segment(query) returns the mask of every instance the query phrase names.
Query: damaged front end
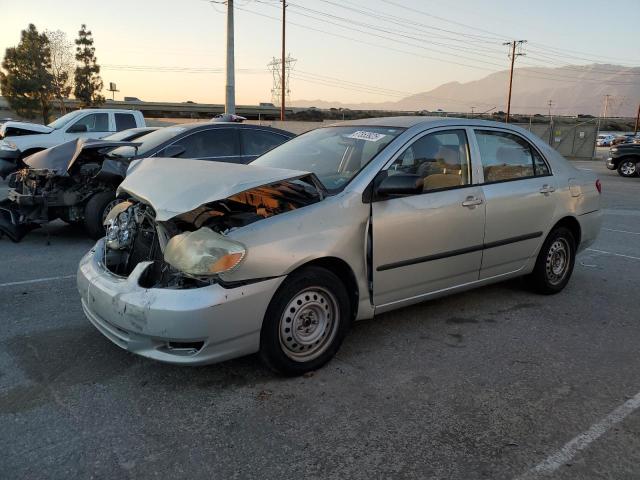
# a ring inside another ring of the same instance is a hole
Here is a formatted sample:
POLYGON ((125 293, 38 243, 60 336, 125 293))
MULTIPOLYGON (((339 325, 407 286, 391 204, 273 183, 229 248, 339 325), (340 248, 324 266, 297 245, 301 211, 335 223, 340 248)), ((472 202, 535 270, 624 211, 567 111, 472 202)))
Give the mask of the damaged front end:
POLYGON ((144 288, 162 288, 181 289, 202 287, 214 283, 224 283, 220 276, 237 268, 248 253, 246 246, 230 238, 227 234, 235 229, 321 201, 326 193, 313 174, 306 174, 299 177, 270 183, 233 194, 223 199, 210 202, 166 220, 159 221, 152 206, 142 201, 128 201, 118 204, 105 219, 106 237, 103 264, 113 274, 127 278, 140 262, 149 262, 139 282, 144 288))
POLYGON ((0 201, 0 234, 4 233, 15 242, 19 242, 27 232, 43 224, 59 218, 70 224, 81 223, 85 218, 85 205, 90 198, 99 192, 114 191, 125 176, 128 162, 117 159, 110 159, 106 156, 109 151, 123 145, 139 145, 126 142, 113 142, 86 140, 76 140, 35 154, 24 160, 28 167, 9 175, 9 190, 7 199, 0 201))

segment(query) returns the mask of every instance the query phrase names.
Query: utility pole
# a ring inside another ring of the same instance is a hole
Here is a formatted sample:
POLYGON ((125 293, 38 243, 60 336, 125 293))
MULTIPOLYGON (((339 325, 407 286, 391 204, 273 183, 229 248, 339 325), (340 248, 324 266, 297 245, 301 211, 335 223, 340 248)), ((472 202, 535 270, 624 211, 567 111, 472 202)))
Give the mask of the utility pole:
POLYGON ((285 122, 285 109, 286 87, 286 63, 285 59, 286 53, 285 54, 286 44, 286 9, 287 5, 285 0, 282 0, 282 41, 281 64, 282 69, 281 96, 281 107, 280 120, 285 122))
POLYGON ((640 105, 639 103, 638 108, 635 123, 634 131, 634 135, 637 135, 639 129, 640 119, 640 105))
POLYGON ((511 42, 506 42, 502 44, 506 46, 511 46, 511 52, 510 56, 511 62, 509 82, 509 86, 507 103, 507 107, 506 118, 505 123, 509 123, 511 103, 513 76, 515 57, 525 55, 524 53, 520 52, 516 53, 516 48, 527 42, 526 40, 515 40, 511 42))
POLYGON ((475 107, 473 106, 469 107, 471 108, 471 115, 472 119, 474 117, 474 113, 475 107))
POLYGON ((548 106, 549 126, 549 145, 553 145, 554 137, 554 127, 553 118, 551 114, 551 110, 553 105, 553 101, 551 99, 547 102, 548 106))
POLYGON ((233 0, 227 0, 227 38, 226 75, 225 98, 225 114, 235 114, 235 89, 234 44, 234 35, 233 0))
POLYGON ((606 120, 608 112, 609 100, 612 95, 608 94, 604 95, 604 101, 605 101, 603 118, 606 120))

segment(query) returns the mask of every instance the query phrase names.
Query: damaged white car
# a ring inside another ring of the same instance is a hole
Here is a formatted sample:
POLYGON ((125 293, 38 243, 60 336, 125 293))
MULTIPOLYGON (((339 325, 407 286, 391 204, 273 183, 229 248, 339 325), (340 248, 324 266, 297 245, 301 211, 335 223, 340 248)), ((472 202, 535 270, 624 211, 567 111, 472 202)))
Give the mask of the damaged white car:
POLYGON ((541 140, 518 127, 484 121, 417 117, 397 117, 347 122, 306 133, 261 156, 249 166, 197 161, 179 162, 167 159, 144 160, 119 188, 128 199, 114 208, 106 218, 107 234, 79 263, 78 284, 85 313, 98 330, 120 347, 149 358, 177 364, 209 364, 259 351, 266 364, 284 374, 300 374, 320 367, 336 353, 352 321, 442 295, 522 275, 541 293, 559 293, 569 281, 577 252, 594 242, 600 228, 600 183, 590 172, 578 171, 541 140))

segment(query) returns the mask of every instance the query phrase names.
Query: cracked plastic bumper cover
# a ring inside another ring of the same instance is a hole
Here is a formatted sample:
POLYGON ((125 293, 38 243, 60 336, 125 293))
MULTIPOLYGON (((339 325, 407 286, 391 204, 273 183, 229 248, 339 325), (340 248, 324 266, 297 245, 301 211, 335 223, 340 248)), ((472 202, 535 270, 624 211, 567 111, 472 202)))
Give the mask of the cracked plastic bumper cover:
POLYGON ((104 267, 100 260, 103 256, 104 240, 100 240, 81 260, 77 275, 77 283, 86 316, 99 331, 117 345, 139 355, 168 363, 193 365, 213 363, 253 353, 258 351, 260 334, 264 314, 271 299, 285 277, 279 277, 234 288, 225 288, 216 284, 200 288, 186 289, 144 288, 139 285, 139 278, 151 262, 140 262, 127 279, 115 276, 104 267), (179 348, 181 344, 198 345, 193 348, 179 348))

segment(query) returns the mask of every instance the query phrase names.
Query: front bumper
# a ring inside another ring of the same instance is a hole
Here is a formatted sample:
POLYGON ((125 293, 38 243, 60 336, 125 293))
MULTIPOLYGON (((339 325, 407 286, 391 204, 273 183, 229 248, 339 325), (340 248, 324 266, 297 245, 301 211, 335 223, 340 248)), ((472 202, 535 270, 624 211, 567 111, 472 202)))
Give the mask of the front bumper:
POLYGON ((225 288, 216 284, 196 289, 146 289, 139 285, 139 278, 151 262, 140 262, 127 279, 113 275, 103 266, 100 260, 103 256, 104 240, 100 240, 81 260, 77 275, 77 283, 85 315, 97 329, 114 343, 122 348, 145 357, 169 363, 195 365, 213 363, 257 352, 259 348, 260 331, 267 306, 284 277, 279 277, 234 288, 225 288))
POLYGON ((606 167, 611 170, 615 170, 617 168, 616 165, 615 165, 612 157, 608 157, 606 160, 606 167))

